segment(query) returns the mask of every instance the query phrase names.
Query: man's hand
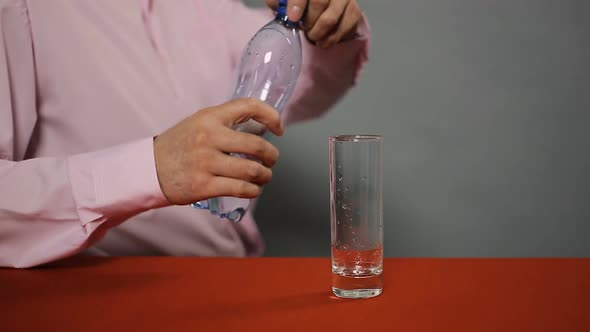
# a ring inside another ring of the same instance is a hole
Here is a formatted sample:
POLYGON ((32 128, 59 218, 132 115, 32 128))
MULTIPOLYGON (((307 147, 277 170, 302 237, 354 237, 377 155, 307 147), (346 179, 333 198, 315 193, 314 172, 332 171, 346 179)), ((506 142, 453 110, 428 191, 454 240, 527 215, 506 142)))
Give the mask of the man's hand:
MULTIPOLYGON (((296 22, 303 19, 304 30, 307 38, 321 47, 326 48, 331 46, 341 41, 352 39, 355 35, 358 24, 362 17, 361 10, 356 0, 288 0, 288 16, 290 20, 296 22), (302 17, 304 13, 306 6, 308 6, 305 17, 302 17)), ((278 0, 266 0, 267 5, 276 11, 278 0)))
POLYGON ((260 136, 233 130, 234 125, 253 119, 263 124, 276 135, 282 135, 283 131, 278 112, 267 104, 252 98, 231 101, 222 105, 201 110, 155 138, 154 149, 157 173, 161 189, 166 198, 173 204, 182 205, 188 204, 212 197, 229 196, 252 198, 261 194, 261 185, 270 181, 272 176, 271 167, 277 162, 279 153, 275 147, 260 136), (241 153, 251 155, 259 159, 263 163, 228 155, 228 153, 241 153))

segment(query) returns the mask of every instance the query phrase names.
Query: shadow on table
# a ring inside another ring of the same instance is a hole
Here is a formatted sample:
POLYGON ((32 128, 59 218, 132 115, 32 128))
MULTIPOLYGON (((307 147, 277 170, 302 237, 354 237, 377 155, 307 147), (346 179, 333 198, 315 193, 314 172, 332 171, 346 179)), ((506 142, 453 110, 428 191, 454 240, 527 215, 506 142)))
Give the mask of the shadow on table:
POLYGON ((56 294, 60 296, 74 296, 79 297, 109 294, 116 295, 122 292, 132 292, 144 289, 149 289, 155 285, 159 285, 178 278, 174 273, 165 271, 155 271, 135 270, 127 271, 116 265, 114 269, 95 269, 96 267, 122 259, 117 257, 80 257, 76 256, 28 269, 7 269, 0 277, 0 292, 8 298, 16 298, 23 299, 31 297, 37 299, 46 296, 50 297, 56 294), (6 285, 21 285, 21 287, 1 287, 6 285))
POLYGON ((95 267, 107 263, 112 262, 120 258, 115 256, 111 257, 89 256, 78 255, 76 256, 68 257, 60 260, 47 263, 40 265, 27 268, 20 268, 16 269, 9 267, 0 267, 0 270, 16 270, 29 271, 42 270, 55 269, 74 268, 78 269, 88 267, 95 267))
POLYGON ((210 303, 198 310, 200 318, 208 319, 224 319, 275 313, 282 312, 289 312, 314 308, 322 306, 342 304, 350 301, 338 298, 328 291, 314 292, 282 296, 261 300, 257 300, 223 303, 210 303))
POLYGON ((107 263, 111 263, 121 258, 115 256, 111 257, 89 256, 79 255, 71 257, 65 258, 61 260, 49 263, 36 267, 34 269, 50 269, 57 268, 61 269, 68 268, 75 268, 77 269, 87 267, 95 267, 107 263))

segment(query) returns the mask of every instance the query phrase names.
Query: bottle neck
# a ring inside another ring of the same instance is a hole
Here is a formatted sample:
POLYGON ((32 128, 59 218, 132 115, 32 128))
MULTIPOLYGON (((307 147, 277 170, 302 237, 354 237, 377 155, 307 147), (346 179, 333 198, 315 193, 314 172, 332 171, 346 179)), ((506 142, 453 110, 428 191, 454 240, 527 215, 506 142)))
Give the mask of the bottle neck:
POLYGON ((299 22, 294 22, 288 19, 287 12, 287 5, 288 1, 286 0, 279 0, 279 2, 277 10, 277 14, 275 20, 278 21, 285 26, 289 28, 298 28, 299 26, 299 22))
POLYGON ((287 15, 285 15, 277 14, 275 20, 281 24, 289 28, 293 28, 297 29, 299 28, 299 24, 288 19, 287 15))

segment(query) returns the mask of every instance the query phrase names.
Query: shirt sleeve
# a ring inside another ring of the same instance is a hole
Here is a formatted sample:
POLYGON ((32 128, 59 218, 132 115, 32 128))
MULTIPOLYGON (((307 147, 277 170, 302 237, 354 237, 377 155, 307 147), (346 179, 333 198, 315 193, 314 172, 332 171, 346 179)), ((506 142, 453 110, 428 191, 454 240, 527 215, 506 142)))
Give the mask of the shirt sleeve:
POLYGON ((141 212, 168 204, 160 189, 156 173, 153 149, 153 141, 151 137, 99 151, 56 158, 26 158, 26 151, 37 122, 35 69, 30 26, 25 2, 21 0, 0 0, 0 266, 23 268, 38 265, 78 253, 100 239, 108 229, 141 212))
MULTIPOLYGON (((301 74, 295 91, 283 115, 283 120, 286 124, 290 124, 315 118, 324 114, 342 98, 357 82, 368 59, 371 42, 371 29, 364 13, 357 29, 357 37, 353 40, 342 42, 328 49, 322 49, 314 46, 302 35, 303 59, 301 74)), ((272 19, 272 12, 267 9, 248 9, 240 0, 226 0, 220 7, 233 23, 225 25, 234 63, 238 64, 243 50, 249 39, 266 23, 272 19)))

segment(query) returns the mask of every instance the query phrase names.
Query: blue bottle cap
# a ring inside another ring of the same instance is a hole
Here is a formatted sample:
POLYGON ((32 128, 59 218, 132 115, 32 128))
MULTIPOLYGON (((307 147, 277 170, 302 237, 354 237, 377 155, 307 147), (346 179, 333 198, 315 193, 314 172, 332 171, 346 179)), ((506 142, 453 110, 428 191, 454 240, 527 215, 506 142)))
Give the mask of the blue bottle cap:
POLYGON ((286 0, 279 0, 278 8, 277 11, 278 15, 282 16, 286 16, 287 14, 287 7, 288 1, 286 0))
MULTIPOLYGON (((302 25, 303 18, 298 22, 294 22, 289 20, 287 14, 287 12, 288 0, 279 0, 277 11, 277 14, 276 18, 281 21, 285 22, 290 26, 298 27, 301 23, 302 25)), ((305 16, 305 13, 307 9, 307 6, 306 9, 303 16, 305 16)))

